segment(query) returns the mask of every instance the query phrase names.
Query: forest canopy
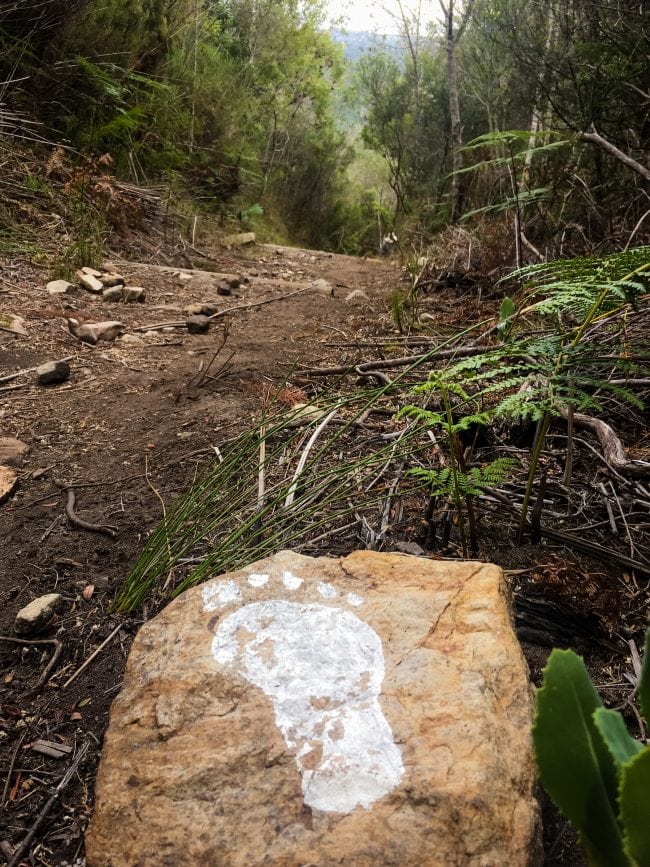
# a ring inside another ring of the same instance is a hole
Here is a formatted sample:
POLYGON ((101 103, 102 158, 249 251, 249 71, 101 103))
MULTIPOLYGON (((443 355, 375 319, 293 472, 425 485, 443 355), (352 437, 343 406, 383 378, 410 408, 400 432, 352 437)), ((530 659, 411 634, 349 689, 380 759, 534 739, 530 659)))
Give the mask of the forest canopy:
POLYGON ((648 109, 650 105, 649 34, 642 2, 571 0, 448 0, 437 7, 437 18, 425 21, 401 2, 394 5, 398 36, 385 40, 355 33, 358 60, 345 62, 343 46, 326 30, 323 4, 318 0, 32 0, 0 4, 1 80, 0 130, 5 140, 63 144, 72 155, 96 157, 109 153, 117 176, 137 185, 166 183, 190 198, 197 208, 243 222, 263 212, 268 225, 287 240, 354 253, 376 249, 384 232, 395 229, 417 249, 451 222, 507 240, 511 265, 569 252, 607 251, 648 239, 648 109))

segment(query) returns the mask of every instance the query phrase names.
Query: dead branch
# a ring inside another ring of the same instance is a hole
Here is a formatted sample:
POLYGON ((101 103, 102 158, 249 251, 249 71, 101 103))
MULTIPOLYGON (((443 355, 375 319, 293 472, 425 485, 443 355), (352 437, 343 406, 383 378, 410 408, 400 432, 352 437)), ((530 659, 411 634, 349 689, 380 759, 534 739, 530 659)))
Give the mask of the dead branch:
POLYGON ((110 634, 95 650, 86 660, 65 682, 62 687, 63 690, 67 688, 85 669, 102 650, 106 647, 119 631, 122 627, 121 623, 110 634))
MULTIPOLYGON (((206 318, 210 320, 214 320, 235 312, 243 311, 278 301, 284 300, 307 291, 309 287, 303 287, 289 293, 262 300, 257 302, 230 307, 216 313, 206 318)), ((166 322, 143 326, 136 327, 132 329, 135 332, 141 332, 159 330, 166 327, 172 327, 177 328, 186 326, 186 321, 166 322)))
POLYGON ((89 742, 85 741, 82 745, 52 794, 39 813, 35 821, 32 825, 28 833, 14 851, 8 863, 7 867, 15 867, 21 860, 23 856, 28 850, 40 826, 54 806, 59 797, 74 775, 89 749, 89 742))
MULTIPOLYGON (((606 462, 618 471, 634 477, 641 478, 650 476, 650 462, 631 460, 627 458, 623 444, 610 425, 601 420, 579 413, 573 413, 573 420, 574 424, 590 429, 597 435, 603 451, 606 462)), ((568 419, 568 409, 561 409, 562 418, 568 419)))
POLYGON ((592 125, 591 131, 580 133, 580 139, 587 142, 594 143, 606 152, 634 171, 641 175, 646 181, 650 181, 650 170, 622 151, 598 133, 592 125))
POLYGON ((55 649, 49 662, 38 681, 32 692, 36 692, 43 687, 60 656, 63 648, 62 642, 56 639, 48 639, 30 640, 7 636, 0 635, 0 641, 24 645, 38 645, 49 644, 53 645, 55 649))
MULTIPOLYGON (((22 376, 36 371, 40 365, 32 367, 22 369, 12 374, 7 375, 0 377, 0 384, 5 383, 22 376)), ((68 356, 58 361, 67 362, 73 359, 73 356, 68 356)))
POLYGON ((65 507, 66 514, 71 524, 72 524, 88 531, 99 533, 114 538, 117 536, 117 530, 113 527, 93 524, 82 519, 75 513, 74 508, 76 499, 73 487, 55 478, 54 482, 58 487, 67 492, 67 499, 65 507))
POLYGON ((297 371, 296 376, 318 376, 339 375, 349 373, 355 373, 359 374, 382 369, 390 369, 396 367, 404 367, 418 364, 429 359, 452 358, 456 357, 461 358, 481 354, 490 348, 485 346, 462 346, 454 349, 431 350, 419 355, 414 355, 374 361, 365 361, 358 364, 351 363, 344 366, 308 369, 297 371))
POLYGON ((26 729, 22 734, 12 754, 6 779, 3 789, 2 795, 0 798, 0 810, 4 809, 13 771, 18 753, 27 733, 26 729))

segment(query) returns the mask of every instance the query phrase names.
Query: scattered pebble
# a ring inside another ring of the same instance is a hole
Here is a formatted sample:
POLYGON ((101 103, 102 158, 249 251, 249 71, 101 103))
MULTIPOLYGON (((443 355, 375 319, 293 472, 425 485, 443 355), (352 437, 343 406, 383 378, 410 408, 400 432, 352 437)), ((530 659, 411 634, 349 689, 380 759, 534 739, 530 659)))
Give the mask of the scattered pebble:
POLYGON ((36 598, 17 613, 14 624, 14 629, 17 634, 24 635, 36 632, 46 625, 62 604, 62 594, 52 593, 36 598))
POLYGON ((36 371, 37 379, 38 384, 43 386, 56 385, 66 381, 70 375, 70 365, 65 361, 52 361, 39 366, 36 371))
POLYGON ((308 285, 307 289, 317 292, 322 295, 332 297, 334 297, 334 287, 330 282, 320 277, 308 285))
POLYGON ((49 294, 54 296, 59 295, 70 294, 74 291, 75 285, 66 280, 54 280, 48 282, 46 285, 46 290, 49 294))
POLYGON ((112 273, 104 273, 98 278, 104 287, 108 288, 121 286, 125 285, 126 281, 124 277, 118 274, 112 273))
POLYGON ((210 324, 210 320, 205 315, 193 315, 188 317, 186 321, 187 329, 190 334, 203 334, 208 332, 210 324))
POLYGON ((125 302, 135 302, 144 303, 146 296, 146 291, 143 287, 125 286, 122 291, 122 297, 125 302))
POLYGON ((346 296, 345 300, 346 302, 357 301, 370 301, 368 296, 363 290, 357 289, 351 292, 346 296))
POLYGON ((113 287, 105 288, 102 294, 103 299, 109 302, 117 302, 122 300, 122 286, 117 286, 113 287))
POLYGON ((111 341, 122 335, 125 329, 123 323, 116 321, 109 321, 94 323, 88 323, 80 324, 76 319, 68 318, 67 322, 70 333, 83 342, 94 345, 100 340, 111 341))
POLYGON ((104 287, 100 280, 96 276, 82 272, 78 272, 77 275, 81 286, 88 291, 95 294, 99 294, 103 291, 104 287))

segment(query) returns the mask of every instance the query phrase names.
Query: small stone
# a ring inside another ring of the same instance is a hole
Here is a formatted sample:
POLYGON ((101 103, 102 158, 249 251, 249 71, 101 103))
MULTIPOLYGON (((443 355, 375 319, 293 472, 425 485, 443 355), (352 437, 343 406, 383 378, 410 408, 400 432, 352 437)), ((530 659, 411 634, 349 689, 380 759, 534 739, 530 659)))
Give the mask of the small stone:
POLYGON ((199 303, 188 304, 184 309, 184 313, 189 316, 203 315, 203 305, 199 303))
POLYGON ((312 291, 314 291, 322 295, 330 297, 334 297, 334 286, 325 279, 320 278, 312 282, 307 288, 312 291))
POLYGON ((369 301, 368 295, 360 289, 356 289, 351 292, 346 296, 345 301, 347 302, 356 301, 360 302, 365 301, 369 301))
POLYGON ((49 294, 54 296, 68 294, 72 293, 75 285, 65 280, 55 280, 53 281, 49 281, 46 285, 46 290, 49 294))
POLYGON ((193 279, 194 275, 190 273, 184 272, 180 272, 177 274, 177 278, 183 281, 187 281, 193 279))
POLYGON ((14 629, 17 634, 24 635, 36 632, 46 625, 59 608, 63 599, 60 593, 51 593, 35 599, 17 613, 14 624, 14 629))
POLYGON ((64 361, 52 361, 39 366, 36 371, 37 379, 39 385, 46 386, 59 384, 66 381, 70 375, 70 365, 64 361))
POLYGON ((143 303, 146 299, 146 291, 143 287, 125 286, 122 291, 122 297, 125 302, 134 302, 143 303))
POLYGON ((122 286, 116 286, 115 287, 105 288, 102 294, 103 299, 109 302, 118 302, 122 300, 122 286))
POLYGON ((204 316, 210 317, 217 313, 220 309, 220 305, 213 303, 207 302, 202 305, 200 313, 204 316))
POLYGON ((8 466, 0 466, 0 504, 12 494, 17 486, 18 480, 18 475, 16 469, 8 466))
POLYGON ((229 278, 228 281, 230 288, 235 289, 239 288, 242 282, 240 277, 238 276, 234 276, 236 277, 229 278))
POLYGON ((124 344, 139 345, 145 344, 143 338, 135 334, 123 334, 120 338, 120 343, 124 344))
POLYGON ((85 266, 80 269, 83 274, 97 278, 102 276, 103 272, 88 266, 85 266))
POLYGON ((217 288, 217 295, 222 296, 230 296, 232 293, 231 287, 226 283, 221 283, 217 288))
POLYGON ((0 437, 0 464, 13 467, 18 467, 22 466, 24 458, 29 450, 29 446, 21 440, 10 437, 0 437))
POLYGON ((103 292, 104 286, 95 275, 78 272, 78 277, 80 285, 86 290, 95 294, 103 292))
POLYGON ((186 321, 187 329, 190 334, 202 334, 207 333, 209 329, 210 321, 205 315, 193 315, 188 317, 186 321))
POLYGON ((94 346, 99 340, 110 341, 114 340, 123 334, 125 329, 123 323, 116 321, 109 321, 94 323, 88 323, 80 324, 76 319, 68 318, 68 327, 70 332, 81 341, 94 346))
POLYGON ((112 273, 104 273, 98 278, 104 287, 109 288, 114 287, 121 286, 125 285, 125 278, 118 274, 112 273))
POLYGON ((246 233, 240 233, 228 236, 223 241, 224 245, 228 247, 238 247, 250 245, 256 243, 256 236, 254 232, 248 232, 246 233))

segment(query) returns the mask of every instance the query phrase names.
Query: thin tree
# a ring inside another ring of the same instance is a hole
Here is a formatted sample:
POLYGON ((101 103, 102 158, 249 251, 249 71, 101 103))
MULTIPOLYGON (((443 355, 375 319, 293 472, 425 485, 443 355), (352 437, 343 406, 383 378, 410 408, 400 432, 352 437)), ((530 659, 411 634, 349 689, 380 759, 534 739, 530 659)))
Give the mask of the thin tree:
POLYGON ((447 82, 449 106, 452 160, 451 201, 450 219, 452 223, 460 215, 462 203, 461 179, 459 173, 462 168, 462 152, 463 142, 458 83, 458 76, 456 52, 457 47, 470 20, 475 0, 467 0, 456 25, 456 13, 459 5, 453 0, 439 0, 444 18, 447 82))

